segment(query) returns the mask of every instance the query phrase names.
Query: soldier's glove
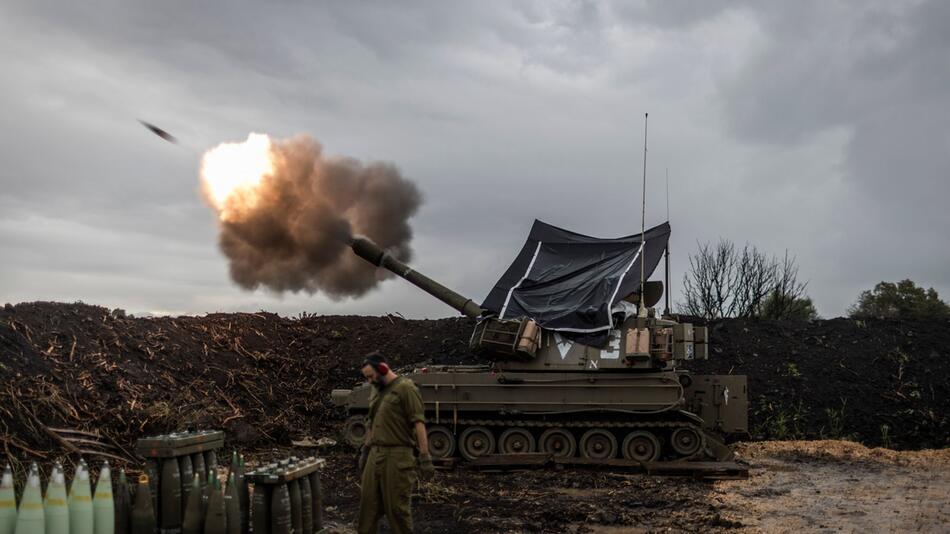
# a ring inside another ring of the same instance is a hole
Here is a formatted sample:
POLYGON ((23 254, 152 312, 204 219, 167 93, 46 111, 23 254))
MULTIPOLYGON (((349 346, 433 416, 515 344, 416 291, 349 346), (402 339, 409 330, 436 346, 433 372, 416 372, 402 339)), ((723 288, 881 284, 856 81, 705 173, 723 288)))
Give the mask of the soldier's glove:
POLYGON ((369 447, 365 445, 361 446, 360 454, 358 460, 358 469, 361 476, 365 468, 369 453, 369 447))
POLYGON ((435 469, 430 455, 419 456, 418 465, 419 476, 422 481, 429 481, 435 476, 435 469))

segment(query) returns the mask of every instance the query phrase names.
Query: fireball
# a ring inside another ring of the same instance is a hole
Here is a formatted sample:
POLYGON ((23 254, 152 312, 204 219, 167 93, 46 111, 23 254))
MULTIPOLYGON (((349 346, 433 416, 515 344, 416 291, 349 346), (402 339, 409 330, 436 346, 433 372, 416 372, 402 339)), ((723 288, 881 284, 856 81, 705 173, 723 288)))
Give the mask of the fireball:
POLYGON ((242 215, 256 206, 258 201, 258 189, 264 178, 274 172, 271 139, 265 134, 250 133, 245 142, 223 143, 211 149, 204 154, 201 164, 201 179, 203 193, 208 202, 217 212, 221 221, 232 221, 240 219, 242 215))

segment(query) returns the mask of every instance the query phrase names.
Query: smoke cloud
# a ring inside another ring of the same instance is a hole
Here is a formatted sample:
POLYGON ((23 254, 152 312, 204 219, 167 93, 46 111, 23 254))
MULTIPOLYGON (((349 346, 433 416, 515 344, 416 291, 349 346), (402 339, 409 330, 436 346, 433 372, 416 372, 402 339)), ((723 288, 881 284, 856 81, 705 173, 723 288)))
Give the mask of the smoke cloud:
POLYGON ((262 286, 278 292, 289 291, 323 292, 333 298, 356 297, 366 293, 388 274, 359 258, 349 250, 349 238, 354 235, 367 236, 402 261, 410 261, 412 232, 409 221, 421 204, 421 195, 415 185, 402 176, 394 165, 377 162, 365 164, 351 158, 327 157, 318 142, 305 134, 287 140, 270 140, 263 136, 265 149, 269 151, 269 167, 248 184, 222 174, 214 158, 228 157, 228 152, 214 153, 220 149, 239 150, 254 143, 253 133, 245 144, 223 145, 206 153, 202 163, 202 176, 206 199, 219 213, 219 247, 229 260, 231 277, 240 286, 250 290, 262 286), (227 191, 221 193, 222 183, 227 191))

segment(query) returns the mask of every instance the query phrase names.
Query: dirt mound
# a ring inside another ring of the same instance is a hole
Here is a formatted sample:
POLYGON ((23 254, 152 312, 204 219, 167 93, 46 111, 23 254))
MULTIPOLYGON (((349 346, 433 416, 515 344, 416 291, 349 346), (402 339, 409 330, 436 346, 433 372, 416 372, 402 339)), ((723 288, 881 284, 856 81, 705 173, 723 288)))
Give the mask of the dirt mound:
POLYGON ((742 459, 753 463, 760 458, 769 457, 791 461, 806 462, 826 461, 844 465, 849 464, 861 464, 871 467, 894 466, 908 466, 917 468, 950 470, 950 448, 901 451, 883 448, 870 448, 856 442, 836 440, 812 440, 808 441, 785 441, 751 442, 736 445, 736 451, 742 459))
POLYGON ((98 431, 125 445, 144 434, 170 431, 191 426, 224 428, 237 446, 260 447, 289 442, 294 438, 333 432, 341 414, 331 408, 328 395, 333 387, 351 386, 360 379, 357 366, 367 352, 377 349, 391 355, 397 367, 436 357, 465 359, 470 325, 453 319, 411 321, 396 317, 302 316, 290 319, 269 313, 215 314, 199 317, 131 318, 120 311, 82 304, 26 303, 0 309, 0 414, 0 437, 7 448, 41 452, 54 447, 40 425, 98 431))
MULTIPOLYGON (((196 426, 224 428, 235 446, 260 448, 335 432, 343 415, 329 404, 330 389, 350 386, 359 381, 358 362, 371 350, 384 350, 398 367, 425 363, 471 363, 477 360, 466 348, 473 324, 469 319, 407 320, 400 317, 318 316, 281 317, 270 313, 213 314, 197 317, 132 318, 117 310, 82 304, 26 303, 0 309, 0 438, 8 452, 35 454, 57 449, 40 425, 96 430, 125 445, 142 435, 196 426)), ((711 360, 690 364, 698 372, 749 374, 751 408, 750 421, 755 436, 772 439, 834 437, 849 437, 869 444, 903 448, 948 446, 950 323, 858 322, 840 319, 807 323, 725 321, 713 325, 711 360)))

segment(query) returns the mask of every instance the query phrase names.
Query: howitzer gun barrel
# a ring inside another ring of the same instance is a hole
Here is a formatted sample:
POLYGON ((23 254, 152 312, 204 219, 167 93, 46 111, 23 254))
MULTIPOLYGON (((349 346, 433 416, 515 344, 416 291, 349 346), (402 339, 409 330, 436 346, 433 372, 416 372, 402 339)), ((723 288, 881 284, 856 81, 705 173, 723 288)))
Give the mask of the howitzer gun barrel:
POLYGON ((473 301, 457 293, 426 276, 414 270, 409 266, 393 257, 373 242, 363 237, 354 237, 351 242, 351 247, 358 256, 375 265, 386 269, 403 278, 466 316, 473 318, 479 317, 483 311, 481 307, 473 301))

